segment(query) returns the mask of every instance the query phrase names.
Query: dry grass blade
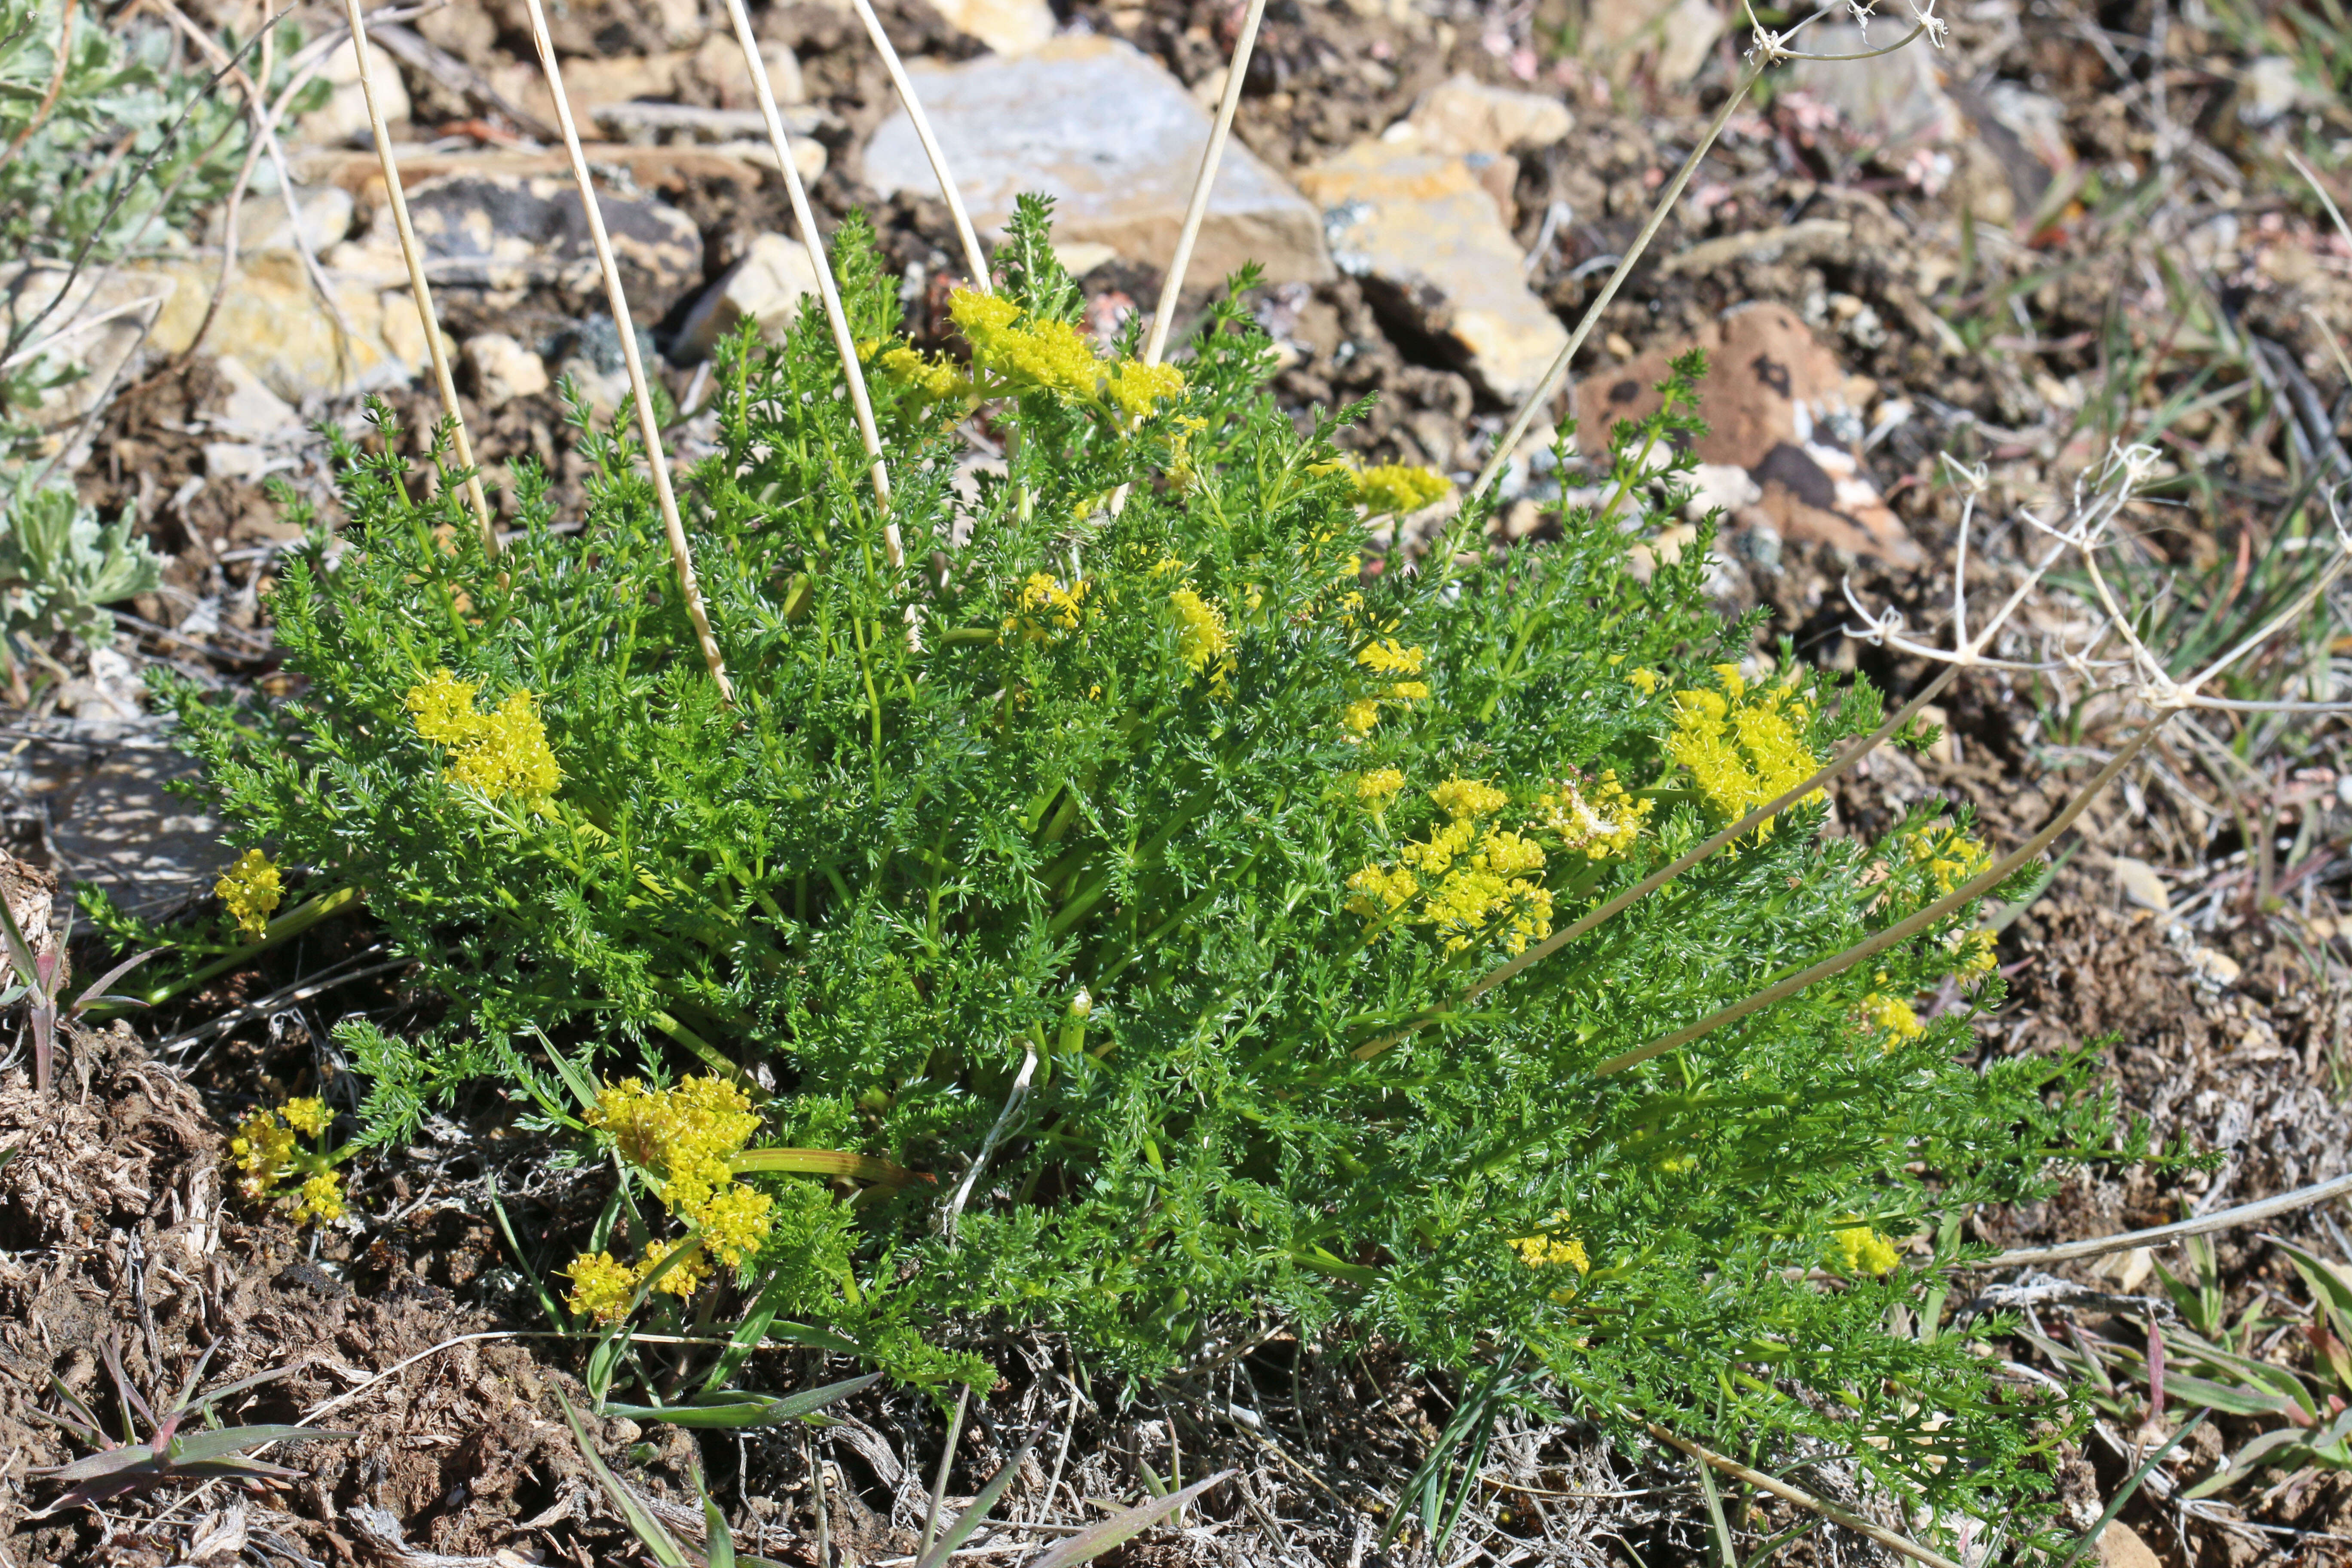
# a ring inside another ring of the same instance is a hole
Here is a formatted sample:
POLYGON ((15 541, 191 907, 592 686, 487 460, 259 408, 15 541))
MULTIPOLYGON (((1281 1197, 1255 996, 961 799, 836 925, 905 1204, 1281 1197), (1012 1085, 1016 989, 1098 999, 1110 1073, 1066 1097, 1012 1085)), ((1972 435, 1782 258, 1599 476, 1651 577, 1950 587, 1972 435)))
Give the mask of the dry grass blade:
POLYGON ((2192 1237, 2253 1224, 2322 1203, 2352 1192, 2352 1173, 2209 1215, 2150 1228, 2070 1243, 2004 1252, 1969 1266, 1986 1269, 2044 1265, 2163 1245, 2192 1237))
POLYGON ((967 1384, 961 1389, 957 1405, 948 1427, 940 1462, 931 1490, 918 1552, 927 1557, 933 1544, 954 1457, 971 1394, 971 1386, 967 1384))
POLYGON ((1158 364, 1163 355, 1185 278, 1242 93, 1250 58, 1263 17, 1265 0, 1250 0, 1226 74, 1215 121, 1205 148, 1180 234, 1166 273, 1142 356, 1145 364, 1158 364))
POLYGON ((2148 721, 2040 832, 1974 879, 1913 915, 1866 940, 1678 1031, 1607 1060, 1593 1069, 1597 1077, 1613 1074, 1677 1048, 1854 966, 1930 929, 1944 919, 1983 898, 2063 834, 2156 736, 2179 710, 2173 708, 2148 721))
POLYGON ((1181 1489, 1122 1512, 1060 1542, 1034 1560, 1026 1568, 1070 1568, 1093 1561, 1181 1509, 1204 1492, 1238 1473, 1229 1468, 1211 1475, 1181 1489))
POLYGON ((1491 457, 1470 488, 1473 497, 1492 488, 1538 415, 1556 395, 1574 358, 1671 212, 1738 106, 1744 102, 1769 63, 1769 59, 1753 65, 1727 98, 1660 197, 1654 210, 1584 313, 1571 335, 1496 443, 1491 457))
MULTIPOLYGON (((733 707, 734 691, 708 618, 661 441, 660 428, 625 295, 562 76, 541 0, 527 0, 528 16, 604 280, 632 387, 638 424, 679 583, 681 597, 710 674, 725 702, 733 707)), ((753 79, 764 85, 764 74, 754 51, 753 79)), ((790 158, 784 158, 788 177, 792 177, 790 158)))
POLYGON ((870 464, 870 477, 877 506, 885 515, 885 552, 894 571, 904 564, 903 546, 896 523, 887 517, 891 506, 891 490, 869 395, 856 346, 803 184, 793 159, 789 139, 743 0, 726 0, 731 22, 745 57, 761 112, 786 184, 788 195, 843 367, 863 445, 870 464))
POLYGON ((386 187, 387 199, 409 277, 434 374, 452 434, 458 463, 467 472, 465 487, 487 552, 494 557, 499 552, 498 541, 460 406, 448 358, 399 174, 388 127, 379 104, 360 0, 344 0, 360 83, 386 187))
POLYGON ((940 142, 899 58, 869 0, 853 0, 858 16, 881 59, 938 180, 962 247, 974 288, 984 293, 991 291, 989 266, 940 142))
POLYGON ((1765 1473, 1693 1444, 1658 1425, 1650 1422, 1646 1428, 1654 1438, 1716 1469, 1861 1534, 1895 1552, 1933 1568, 1960 1568, 1956 1562, 1847 1510, 1817 1498, 1765 1473))

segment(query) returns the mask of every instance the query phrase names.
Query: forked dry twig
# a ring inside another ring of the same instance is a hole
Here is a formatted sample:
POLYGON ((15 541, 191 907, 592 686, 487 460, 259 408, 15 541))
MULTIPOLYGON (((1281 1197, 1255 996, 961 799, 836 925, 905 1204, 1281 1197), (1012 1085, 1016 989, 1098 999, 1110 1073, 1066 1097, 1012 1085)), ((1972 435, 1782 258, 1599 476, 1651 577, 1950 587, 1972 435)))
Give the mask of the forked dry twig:
POLYGON ((389 132, 377 95, 360 0, 344 0, 359 79, 386 188, 387 198, 408 274, 431 364, 461 468, 466 471, 465 487, 488 555, 497 556, 499 547, 459 402, 418 243, 405 198, 389 132))
MULTIPOLYGON (((680 595, 715 686, 731 708, 735 695, 705 608, 661 440, 660 426, 624 288, 562 76, 542 0, 527 0, 528 16, 603 279, 631 384, 639 429, 679 583, 680 595)), ((755 67, 754 79, 764 83, 764 74, 755 67)), ((788 155, 783 161, 790 179, 792 165, 788 155)))

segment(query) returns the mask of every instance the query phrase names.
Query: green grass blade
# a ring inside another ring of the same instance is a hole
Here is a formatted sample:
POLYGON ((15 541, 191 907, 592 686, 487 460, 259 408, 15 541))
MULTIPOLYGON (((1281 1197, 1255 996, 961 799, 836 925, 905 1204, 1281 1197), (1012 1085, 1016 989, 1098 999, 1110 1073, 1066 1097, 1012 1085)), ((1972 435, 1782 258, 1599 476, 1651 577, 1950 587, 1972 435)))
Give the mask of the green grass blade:
POLYGON ((584 1461, 632 1531, 661 1568, 694 1568, 690 1558, 668 1531, 647 1510, 635 1494, 614 1475, 586 1435, 578 1413, 560 1389, 557 1395, 584 1461))
POLYGON ((1018 1474, 1022 1465, 1034 1449, 1034 1441, 1024 1444, 1003 1466, 984 1484, 970 1504, 917 1562, 916 1568, 941 1568, 950 1555, 979 1529, 1018 1474))

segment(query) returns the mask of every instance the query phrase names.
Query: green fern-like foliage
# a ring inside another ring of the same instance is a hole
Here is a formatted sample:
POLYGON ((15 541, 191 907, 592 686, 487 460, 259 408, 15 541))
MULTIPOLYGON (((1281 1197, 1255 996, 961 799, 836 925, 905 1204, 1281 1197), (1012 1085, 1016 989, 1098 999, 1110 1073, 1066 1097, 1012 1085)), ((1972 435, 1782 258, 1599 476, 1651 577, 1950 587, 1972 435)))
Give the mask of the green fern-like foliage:
POLYGON ((928 361, 897 344, 898 309, 862 224, 843 226, 835 262, 874 383, 896 501, 880 516, 830 334, 810 310, 779 350, 738 339, 723 357, 718 449, 684 483, 698 571, 739 700, 727 706, 698 653, 634 437, 584 428, 595 472, 583 528, 560 532, 543 478, 526 467, 511 547, 488 559, 448 483, 423 500, 396 458, 342 451, 347 549, 290 563, 273 604, 300 698, 270 711, 165 681, 218 811, 321 889, 349 887, 452 1005, 432 1042, 365 1041, 385 1136, 470 1074, 493 1074, 572 1121, 602 1079, 720 1072, 751 1086, 766 1143, 857 1155, 916 1175, 838 1202, 810 1175, 760 1174, 782 1217, 740 1288, 883 1353, 1007 1318, 1078 1333, 1092 1363, 1160 1374, 1253 1319, 1384 1339, 1423 1365, 1460 1370, 1528 1356, 1590 1416, 1622 1429, 1653 1419, 1743 1455, 1813 1437, 1907 1495, 1984 1500, 2033 1489, 2036 1446, 2068 1412, 1990 1378, 1961 1335, 1889 1330, 1935 1283, 1937 1217, 2042 1191, 2055 1161, 2125 1153, 2075 1062, 1971 1061, 1968 1018, 1998 994, 1986 944, 1948 928, 1628 1072, 1597 1067, 1919 909, 1983 863, 1959 820, 1923 809, 1877 845, 1832 832, 1823 803, 1802 804, 1591 932, 1474 997, 1479 977, 1766 797, 1879 715, 1867 689, 1734 668, 1751 634, 1707 607, 1700 548, 1642 582, 1626 569, 1627 530, 1664 506, 1643 454, 1687 426, 1696 363, 1678 367, 1664 414, 1622 439, 1617 507, 1567 516, 1561 542, 1488 553, 1475 500, 1422 563, 1366 561, 1366 505, 1324 422, 1303 436, 1266 395, 1273 356, 1237 301, 1213 310, 1160 392, 1068 359, 1076 302, 1033 205, 1015 227, 1005 302, 960 301, 975 363, 928 361), (956 428, 976 396, 1007 458, 973 468, 956 428), (1950 979, 1958 999, 1924 1025, 1913 1003, 1950 979))

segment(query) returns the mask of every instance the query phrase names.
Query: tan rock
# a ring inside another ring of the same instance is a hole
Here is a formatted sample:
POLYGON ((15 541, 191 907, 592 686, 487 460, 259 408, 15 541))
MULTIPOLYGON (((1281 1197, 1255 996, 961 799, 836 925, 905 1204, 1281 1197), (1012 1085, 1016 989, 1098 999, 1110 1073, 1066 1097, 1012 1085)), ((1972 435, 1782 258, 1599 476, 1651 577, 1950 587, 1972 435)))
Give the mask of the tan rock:
MULTIPOLYGON (((350 230, 355 205, 352 192, 330 184, 320 187, 295 187, 295 208, 301 214, 301 233, 314 255, 342 240, 350 230)), ((241 203, 237 226, 239 251, 295 250, 296 226, 283 196, 276 192, 264 195, 248 193, 241 203)), ((225 215, 216 210, 208 221, 208 243, 218 246, 225 215)))
POLYGON ((2098 1553, 2101 1568, 2163 1568, 2161 1559, 2130 1526, 2116 1521, 2108 1522, 2098 1542, 2098 1553))
POLYGON ((215 372, 226 390, 218 407, 206 412, 208 430, 232 442, 262 443, 277 438, 303 434, 299 413, 274 392, 236 355, 222 353, 215 362, 215 372))
MULTIPOLYGON (((732 33, 713 33, 694 53, 690 63, 694 75, 715 93, 720 107, 730 109, 756 109, 758 105, 751 74, 739 41, 732 33)), ((780 105, 793 105, 806 102, 807 93, 802 68, 792 47, 780 40, 761 40, 760 47, 772 92, 780 105)))
MULTIPOLYGON (((410 378, 426 359, 423 329, 406 290, 384 291, 363 280, 336 279, 336 300, 351 333, 346 337, 309 285, 299 258, 288 252, 273 252, 243 260, 224 293, 206 342, 235 349, 254 377, 276 395, 291 405, 398 384, 410 378)), ((208 262, 173 262, 154 270, 174 285, 150 339, 150 347, 162 354, 178 353, 191 343, 214 290, 218 268, 208 262)))
POLYGON ((2168 887, 2151 866, 2145 860, 2121 856, 2113 858, 2113 870, 2118 889, 2129 902, 2160 914, 2168 913, 2171 908, 2168 887))
POLYGON ((490 331, 467 339, 463 347, 463 357, 473 375, 478 397, 487 406, 497 407, 517 398, 542 393, 551 384, 543 359, 509 334, 490 331))
POLYGON ((1643 418, 1660 405, 1654 386, 1666 378, 1669 361, 1697 346, 1706 352, 1710 374, 1701 384, 1698 414, 1708 428, 1694 450, 1700 464, 1733 464, 1748 471, 1763 494, 1746 521, 1765 522, 1784 539, 1812 541, 1903 564, 1922 560, 1920 551, 1863 472, 1855 451, 1864 426, 1848 378, 1836 357, 1791 310, 1777 303, 1755 303, 1728 310, 1691 342, 1636 356, 1625 364, 1587 377, 1576 385, 1573 408, 1587 451, 1602 451, 1617 420, 1643 418))
POLYGON ((1437 153, 1500 155, 1533 152, 1564 140, 1574 129, 1573 116, 1564 103, 1544 95, 1486 85, 1465 71, 1446 79, 1423 96, 1407 119, 1425 149, 1437 153))
POLYGON ((78 377, 44 390, 29 412, 30 422, 42 430, 61 429, 82 418, 141 346, 146 322, 166 306, 176 286, 174 279, 152 271, 85 268, 77 276, 62 264, 33 263, 0 267, 0 312, 10 321, 40 323, 16 352, 27 365, 37 361, 48 371, 82 372, 78 377))
POLYGON ((1301 189, 1323 209, 1334 262, 1343 270, 1360 277, 1424 330, 1448 345, 1472 376, 1501 401, 1516 402, 1534 391, 1568 334, 1525 281, 1523 258, 1493 197, 1464 158, 1422 151, 1410 141, 1361 142, 1299 176, 1301 189))
POLYGON ((1046 0, 938 0, 938 10, 951 26, 978 39, 999 55, 1016 55, 1038 48, 1054 37, 1057 20, 1046 0))
MULTIPOLYGON (((318 75, 331 87, 329 98, 321 107, 299 118, 299 137, 314 144, 335 145, 354 140, 368 142, 371 127, 357 58, 348 40, 330 52, 318 75)), ((370 72, 386 125, 398 126, 408 121, 411 105, 394 57, 379 45, 369 42, 370 72)))
MULTIPOLYGON (((639 56, 565 58, 561 62, 564 89, 576 121, 587 135, 598 106, 645 100, 664 100, 677 98, 680 82, 694 66, 698 50, 676 49, 639 56)), ((486 73, 492 86, 508 102, 551 126, 556 121, 553 100, 540 65, 534 59, 497 68, 486 73)), ((742 69, 738 49, 736 68, 742 69)), ((741 78, 748 90, 748 71, 741 78)))
MULTIPOLYGON (((910 62, 909 70, 977 224, 1001 230, 1021 193, 1040 192, 1055 198, 1055 240, 1106 244, 1129 259, 1163 266, 1173 247, 1212 121, 1173 76, 1126 43, 1096 36, 1058 38, 1018 58, 983 58, 947 68, 910 62)), ((1317 208, 1237 142, 1228 146, 1199 239, 1191 276, 1204 286, 1252 259, 1262 263, 1269 281, 1317 280, 1332 276, 1317 208)), ((903 190, 936 196, 940 188, 903 110, 882 124, 865 150, 865 180, 885 197, 903 190)))
POLYGON ((715 343, 746 319, 755 321, 764 340, 781 341, 796 317, 803 300, 818 293, 819 281, 802 241, 772 231, 756 236, 745 254, 698 300, 681 324, 672 357, 683 361, 705 357, 715 343))

